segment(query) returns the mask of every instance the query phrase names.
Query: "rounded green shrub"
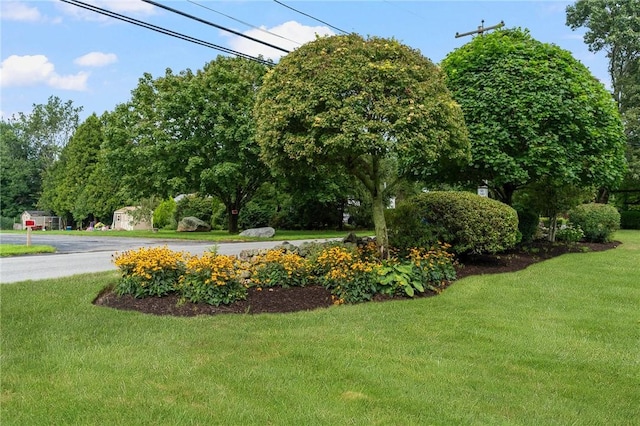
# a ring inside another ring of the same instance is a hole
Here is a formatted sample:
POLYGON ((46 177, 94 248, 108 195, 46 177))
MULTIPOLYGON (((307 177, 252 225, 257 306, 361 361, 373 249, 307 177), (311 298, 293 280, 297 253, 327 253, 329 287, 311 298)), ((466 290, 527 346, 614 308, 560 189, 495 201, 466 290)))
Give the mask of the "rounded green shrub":
POLYGON ((610 241, 612 234, 620 228, 620 214, 615 207, 606 204, 590 203, 580 205, 569 211, 569 218, 570 222, 581 227, 584 232, 586 240, 593 242, 606 242, 610 241))
POLYGON ((468 192, 435 191, 421 194, 411 199, 410 202, 416 205, 422 221, 425 221, 439 241, 450 244, 454 253, 463 254, 497 253, 514 247, 518 240, 518 217, 515 209, 503 203, 468 192))

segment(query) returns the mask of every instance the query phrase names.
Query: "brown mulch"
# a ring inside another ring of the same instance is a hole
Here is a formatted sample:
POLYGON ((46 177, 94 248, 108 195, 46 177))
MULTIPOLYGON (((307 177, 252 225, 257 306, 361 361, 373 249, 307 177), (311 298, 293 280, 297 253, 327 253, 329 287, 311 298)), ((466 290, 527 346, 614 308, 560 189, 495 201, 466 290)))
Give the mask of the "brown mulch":
MULTIPOLYGON (((282 313, 316 309, 331 306, 333 302, 329 291, 319 286, 283 288, 278 287, 258 289, 249 287, 247 299, 228 305, 214 306, 201 303, 180 302, 178 296, 152 297, 137 299, 129 295, 117 296, 109 287, 95 298, 94 304, 124 310, 133 310, 145 313, 159 315, 188 316, 239 313, 282 313)), ((576 253, 602 251, 617 247, 620 242, 600 243, 580 243, 572 245, 552 244, 545 242, 537 242, 524 249, 511 250, 497 255, 489 255, 471 256, 460 259, 460 264, 457 268, 457 279, 473 275, 503 273, 521 270, 532 264, 570 252, 576 253)), ((375 297, 375 302, 393 299, 389 297, 375 297)), ((422 297, 432 296, 437 293, 424 293, 422 297)))

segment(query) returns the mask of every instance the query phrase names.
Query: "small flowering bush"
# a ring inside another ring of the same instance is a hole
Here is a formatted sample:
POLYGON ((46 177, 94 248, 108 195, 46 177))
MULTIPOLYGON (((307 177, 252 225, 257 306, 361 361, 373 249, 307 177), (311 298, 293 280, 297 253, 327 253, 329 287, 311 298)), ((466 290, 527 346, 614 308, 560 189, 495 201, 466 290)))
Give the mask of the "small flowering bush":
POLYGON ((324 286, 331 291, 336 303, 355 303, 370 300, 378 292, 377 271, 379 263, 368 260, 362 260, 356 250, 345 247, 335 246, 321 252, 316 261, 320 270, 323 274, 320 279, 324 286))
POLYGON ((163 296, 176 291, 175 285, 185 270, 185 254, 181 252, 175 252, 165 246, 161 247, 142 248, 135 250, 126 251, 115 256, 114 262, 122 272, 122 276, 115 288, 115 293, 121 295, 130 294, 137 298, 148 296, 163 296))
POLYGON ((566 224, 568 225, 562 225, 558 230, 556 234, 556 240, 565 242, 570 243, 576 243, 582 240, 586 236, 580 225, 566 224))
POLYGON ((405 294, 410 297, 414 296, 416 292, 423 293, 428 290, 439 293, 448 282, 455 279, 455 273, 453 255, 446 250, 450 249, 450 244, 440 244, 429 249, 419 248, 410 249, 408 258, 401 260, 395 258, 388 261, 378 270, 379 281, 382 286, 381 292, 387 294, 405 294))
POLYGON ((251 276, 251 280, 254 285, 258 287, 272 287, 277 285, 282 287, 303 286, 308 285, 310 272, 309 262, 299 254, 280 249, 274 249, 267 252, 252 259, 253 269, 251 276))
POLYGON ((235 257, 215 254, 216 253, 205 253, 202 257, 193 256, 186 263, 186 269, 184 275, 180 277, 177 289, 183 297, 194 303, 202 302, 218 306, 222 304, 229 304, 238 300, 246 299, 247 289, 241 280, 239 262, 235 257))

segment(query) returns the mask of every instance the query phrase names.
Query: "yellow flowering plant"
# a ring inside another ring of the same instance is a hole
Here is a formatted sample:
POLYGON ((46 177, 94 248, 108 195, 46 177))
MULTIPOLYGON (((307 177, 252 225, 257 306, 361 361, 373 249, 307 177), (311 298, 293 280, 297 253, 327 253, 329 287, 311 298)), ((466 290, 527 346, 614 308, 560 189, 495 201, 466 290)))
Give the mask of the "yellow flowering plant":
POLYGON ((121 277, 115 287, 115 292, 120 295, 130 294, 137 298, 148 296, 163 296, 176 291, 175 286, 185 269, 185 253, 172 251, 167 246, 159 247, 140 248, 136 250, 131 250, 115 254, 114 262, 121 272, 121 277))
POLYGON ((378 271, 378 282, 382 286, 381 292, 388 294, 405 294, 410 297, 414 296, 416 292, 423 293, 427 290, 440 292, 448 282, 456 278, 453 255, 447 251, 451 246, 447 244, 438 244, 428 249, 422 248, 410 248, 407 258, 401 260, 394 258, 387 261, 378 271))
POLYGON ((258 256, 252 260, 252 266, 251 281, 254 286, 261 287, 267 287, 280 286, 284 287, 301 286, 307 285, 311 279, 310 272, 310 265, 307 259, 296 253, 281 249, 272 249, 263 254, 258 256))
POLYGON ((187 260, 184 275, 180 277, 177 289, 182 297, 194 303, 204 302, 212 305, 229 304, 247 297, 247 288, 241 281, 239 262, 235 257, 210 253, 206 253, 200 257, 194 256, 187 260))
POLYGON ((342 246, 335 246, 328 248, 320 253, 316 260, 319 269, 323 274, 320 279, 324 286, 332 292, 335 304, 346 303, 356 303, 369 300, 378 292, 377 269, 381 266, 378 262, 361 258, 357 250, 342 246))

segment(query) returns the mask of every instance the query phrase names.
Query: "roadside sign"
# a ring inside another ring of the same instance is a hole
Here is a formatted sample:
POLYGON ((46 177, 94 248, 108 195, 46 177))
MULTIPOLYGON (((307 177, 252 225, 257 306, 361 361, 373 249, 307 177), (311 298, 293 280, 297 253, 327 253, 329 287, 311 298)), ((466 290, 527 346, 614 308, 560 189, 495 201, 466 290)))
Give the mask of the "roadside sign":
POLYGON ((25 225, 26 227, 35 226, 35 220, 25 220, 25 225))

